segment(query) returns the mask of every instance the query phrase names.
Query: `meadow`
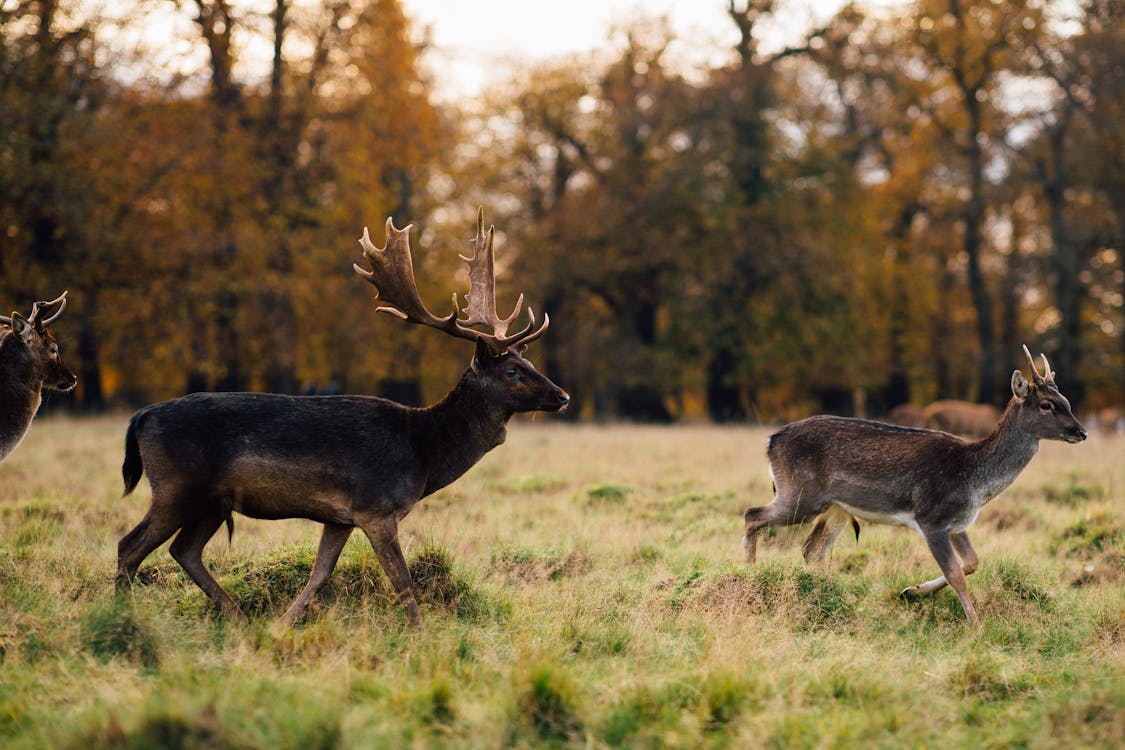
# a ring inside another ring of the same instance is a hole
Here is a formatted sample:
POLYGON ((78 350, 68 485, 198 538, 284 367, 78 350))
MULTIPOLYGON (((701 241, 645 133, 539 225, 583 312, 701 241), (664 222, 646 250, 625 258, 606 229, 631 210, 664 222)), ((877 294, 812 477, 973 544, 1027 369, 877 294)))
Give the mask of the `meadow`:
POLYGON ((766 427, 564 425, 546 418, 513 424, 507 441, 451 487, 423 501, 402 524, 401 537, 416 583, 426 627, 412 632, 362 533, 354 534, 331 581, 296 628, 275 623, 308 576, 320 528, 308 521, 257 521, 236 516, 233 542, 220 530, 204 559, 250 617, 247 623, 224 620, 162 548, 145 561, 135 588, 119 598, 112 592, 117 540, 140 519, 148 505, 148 484, 122 499, 120 471, 125 416, 94 419, 40 418, 21 447, 0 465, 0 746, 14 748, 719 747, 1105 747, 1125 745, 1125 437, 1093 434, 1083 445, 1047 443, 1014 485, 983 511, 971 534, 983 564, 968 584, 984 625, 970 628, 951 590, 908 603, 896 597, 901 588, 937 576, 936 564, 915 532, 864 524, 859 540, 842 534, 826 566, 806 567, 799 554, 807 526, 762 534, 755 566, 741 562, 741 510, 771 497, 764 453, 766 427))

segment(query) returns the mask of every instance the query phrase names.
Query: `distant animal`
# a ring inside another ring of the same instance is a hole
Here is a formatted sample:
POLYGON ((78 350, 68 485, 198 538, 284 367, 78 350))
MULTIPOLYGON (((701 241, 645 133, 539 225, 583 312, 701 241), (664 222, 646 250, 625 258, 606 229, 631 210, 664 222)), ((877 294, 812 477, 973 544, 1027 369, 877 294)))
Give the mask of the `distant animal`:
POLYGON ((1027 347, 1023 347, 1034 378, 1030 384, 1019 369, 1011 377, 1012 397, 992 434, 974 443, 941 431, 893 426, 873 421, 819 415, 787 425, 770 437, 767 452, 776 495, 772 503, 746 509, 743 543, 747 561, 755 561, 757 532, 769 526, 796 524, 820 516, 803 548, 806 561, 822 560, 850 518, 911 528, 921 533, 944 575, 904 590, 900 595, 908 598, 952 586, 970 622, 980 622, 967 591, 966 576, 977 570, 979 561, 966 533, 984 505, 1010 485, 1035 455, 1042 438, 1077 443, 1088 434, 1073 414, 1068 400, 1059 392, 1046 358, 1041 354, 1044 373, 1040 375, 1027 347))
POLYGON ((48 325, 58 319, 66 307, 68 292, 64 291, 58 298, 50 301, 36 301, 27 319, 15 311, 8 317, 0 316, 0 460, 11 454, 23 440, 40 405, 44 388, 66 391, 74 389, 78 377, 63 364, 57 341, 47 329, 48 325), (43 311, 59 305, 51 317, 41 318, 43 311))
POLYGON ((1002 412, 990 405, 954 400, 941 400, 931 404, 924 409, 925 427, 947 432, 967 438, 977 439, 987 436, 994 430, 1002 412))
POLYGON ((887 421, 893 424, 910 427, 927 427, 927 420, 925 410, 921 407, 911 404, 903 404, 891 409, 887 416, 887 421))
POLYGON ((355 271, 377 288, 377 297, 387 304, 376 310, 476 343, 470 366, 443 400, 427 408, 411 408, 381 398, 362 396, 290 396, 254 393, 199 393, 146 407, 133 414, 126 436, 123 475, 127 495, 146 471, 152 488, 152 505, 140 523, 119 541, 116 585, 119 590, 130 585, 141 562, 163 542, 178 532, 170 548, 171 555, 222 611, 241 618, 241 609, 202 564, 202 549, 224 522, 233 534, 233 512, 262 519, 305 518, 324 524, 310 579, 283 617, 294 623, 330 575, 353 528, 363 529, 393 586, 411 626, 420 626, 421 618, 398 537, 398 524, 417 502, 460 477, 486 453, 505 440, 507 423, 514 413, 565 409, 570 396, 538 371, 523 355, 526 346, 548 330, 548 315, 539 326, 530 308, 526 328, 508 333, 523 304, 523 294, 507 319, 496 314, 492 227, 483 232, 483 210, 478 212, 473 256, 468 258, 470 286, 465 310, 453 295, 453 311, 441 318, 430 313, 418 294, 409 246, 409 226, 399 231, 388 218, 386 248, 375 248, 365 229, 360 243, 371 270, 355 265, 355 271))

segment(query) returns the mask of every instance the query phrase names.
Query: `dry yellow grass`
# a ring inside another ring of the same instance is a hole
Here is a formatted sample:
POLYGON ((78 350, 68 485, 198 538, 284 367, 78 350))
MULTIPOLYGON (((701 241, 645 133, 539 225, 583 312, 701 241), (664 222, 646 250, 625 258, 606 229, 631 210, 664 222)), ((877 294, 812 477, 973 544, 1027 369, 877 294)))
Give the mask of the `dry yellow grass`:
POLYGON ((252 616, 249 625, 226 624, 162 549, 142 565, 142 584, 118 602, 111 591, 117 540, 145 513, 148 489, 120 498, 124 417, 91 420, 43 419, 0 471, 0 745, 114 747, 625 746, 825 747, 842 745, 1105 746, 1125 742, 1125 512, 1125 438, 1096 435, 1080 446, 1048 444, 1010 489, 983 512, 972 535, 984 564, 968 585, 986 625, 971 631, 950 591, 910 604, 894 596, 903 586, 934 576, 937 567, 917 534, 865 524, 859 543, 842 535, 827 567, 806 568, 799 556, 804 527, 763 535, 756 566, 741 564, 741 510, 771 496, 764 455, 766 428, 569 426, 543 419, 513 424, 508 440, 453 486, 423 502, 402 524, 402 540, 423 589, 424 632, 410 633, 361 534, 351 540, 331 585, 297 629, 273 623, 303 582, 319 530, 305 521, 264 522, 237 517, 233 545, 217 534, 204 558, 252 616))

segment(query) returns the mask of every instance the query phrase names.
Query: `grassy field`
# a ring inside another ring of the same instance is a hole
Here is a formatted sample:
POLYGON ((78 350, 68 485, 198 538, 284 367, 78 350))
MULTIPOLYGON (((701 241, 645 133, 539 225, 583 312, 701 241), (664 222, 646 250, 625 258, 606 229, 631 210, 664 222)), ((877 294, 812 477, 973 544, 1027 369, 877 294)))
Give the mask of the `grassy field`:
POLYGON ((985 625, 974 632, 949 589, 913 603, 897 600, 897 591, 938 574, 920 536, 904 529, 864 526, 860 541, 842 535, 827 566, 808 568, 799 557, 805 527, 762 535, 756 566, 741 563, 741 510, 769 499, 764 428, 565 426, 546 419, 513 425, 508 440, 458 482, 419 505, 402 525, 402 540, 419 589, 425 630, 411 632, 362 534, 354 534, 329 585, 296 629, 274 623, 308 575, 320 527, 305 521, 260 522, 238 516, 232 545, 219 533, 204 558, 250 617, 248 624, 223 621, 162 547, 143 565, 138 586, 118 600, 111 589, 118 540, 148 508, 147 482, 128 499, 119 497, 124 417, 82 421, 38 420, 26 442, 0 466, 0 746, 8 748, 294 748, 578 746, 585 747, 1108 747, 1125 743, 1125 438, 1097 436, 1078 446, 1048 443, 1011 489, 983 511, 972 534, 983 564, 968 584, 985 625))

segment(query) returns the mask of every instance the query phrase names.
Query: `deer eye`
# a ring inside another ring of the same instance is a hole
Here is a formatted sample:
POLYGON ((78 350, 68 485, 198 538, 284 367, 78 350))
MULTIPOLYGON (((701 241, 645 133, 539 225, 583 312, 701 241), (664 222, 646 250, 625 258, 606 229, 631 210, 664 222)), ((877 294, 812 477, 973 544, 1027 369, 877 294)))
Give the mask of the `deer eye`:
POLYGON ((517 380, 519 379, 519 373, 517 368, 513 367, 508 367, 505 371, 505 376, 510 379, 517 380))
POLYGON ((1053 410, 1053 407, 1051 403, 1047 401, 1042 401, 1039 405, 1040 410, 1045 413, 1053 410))

